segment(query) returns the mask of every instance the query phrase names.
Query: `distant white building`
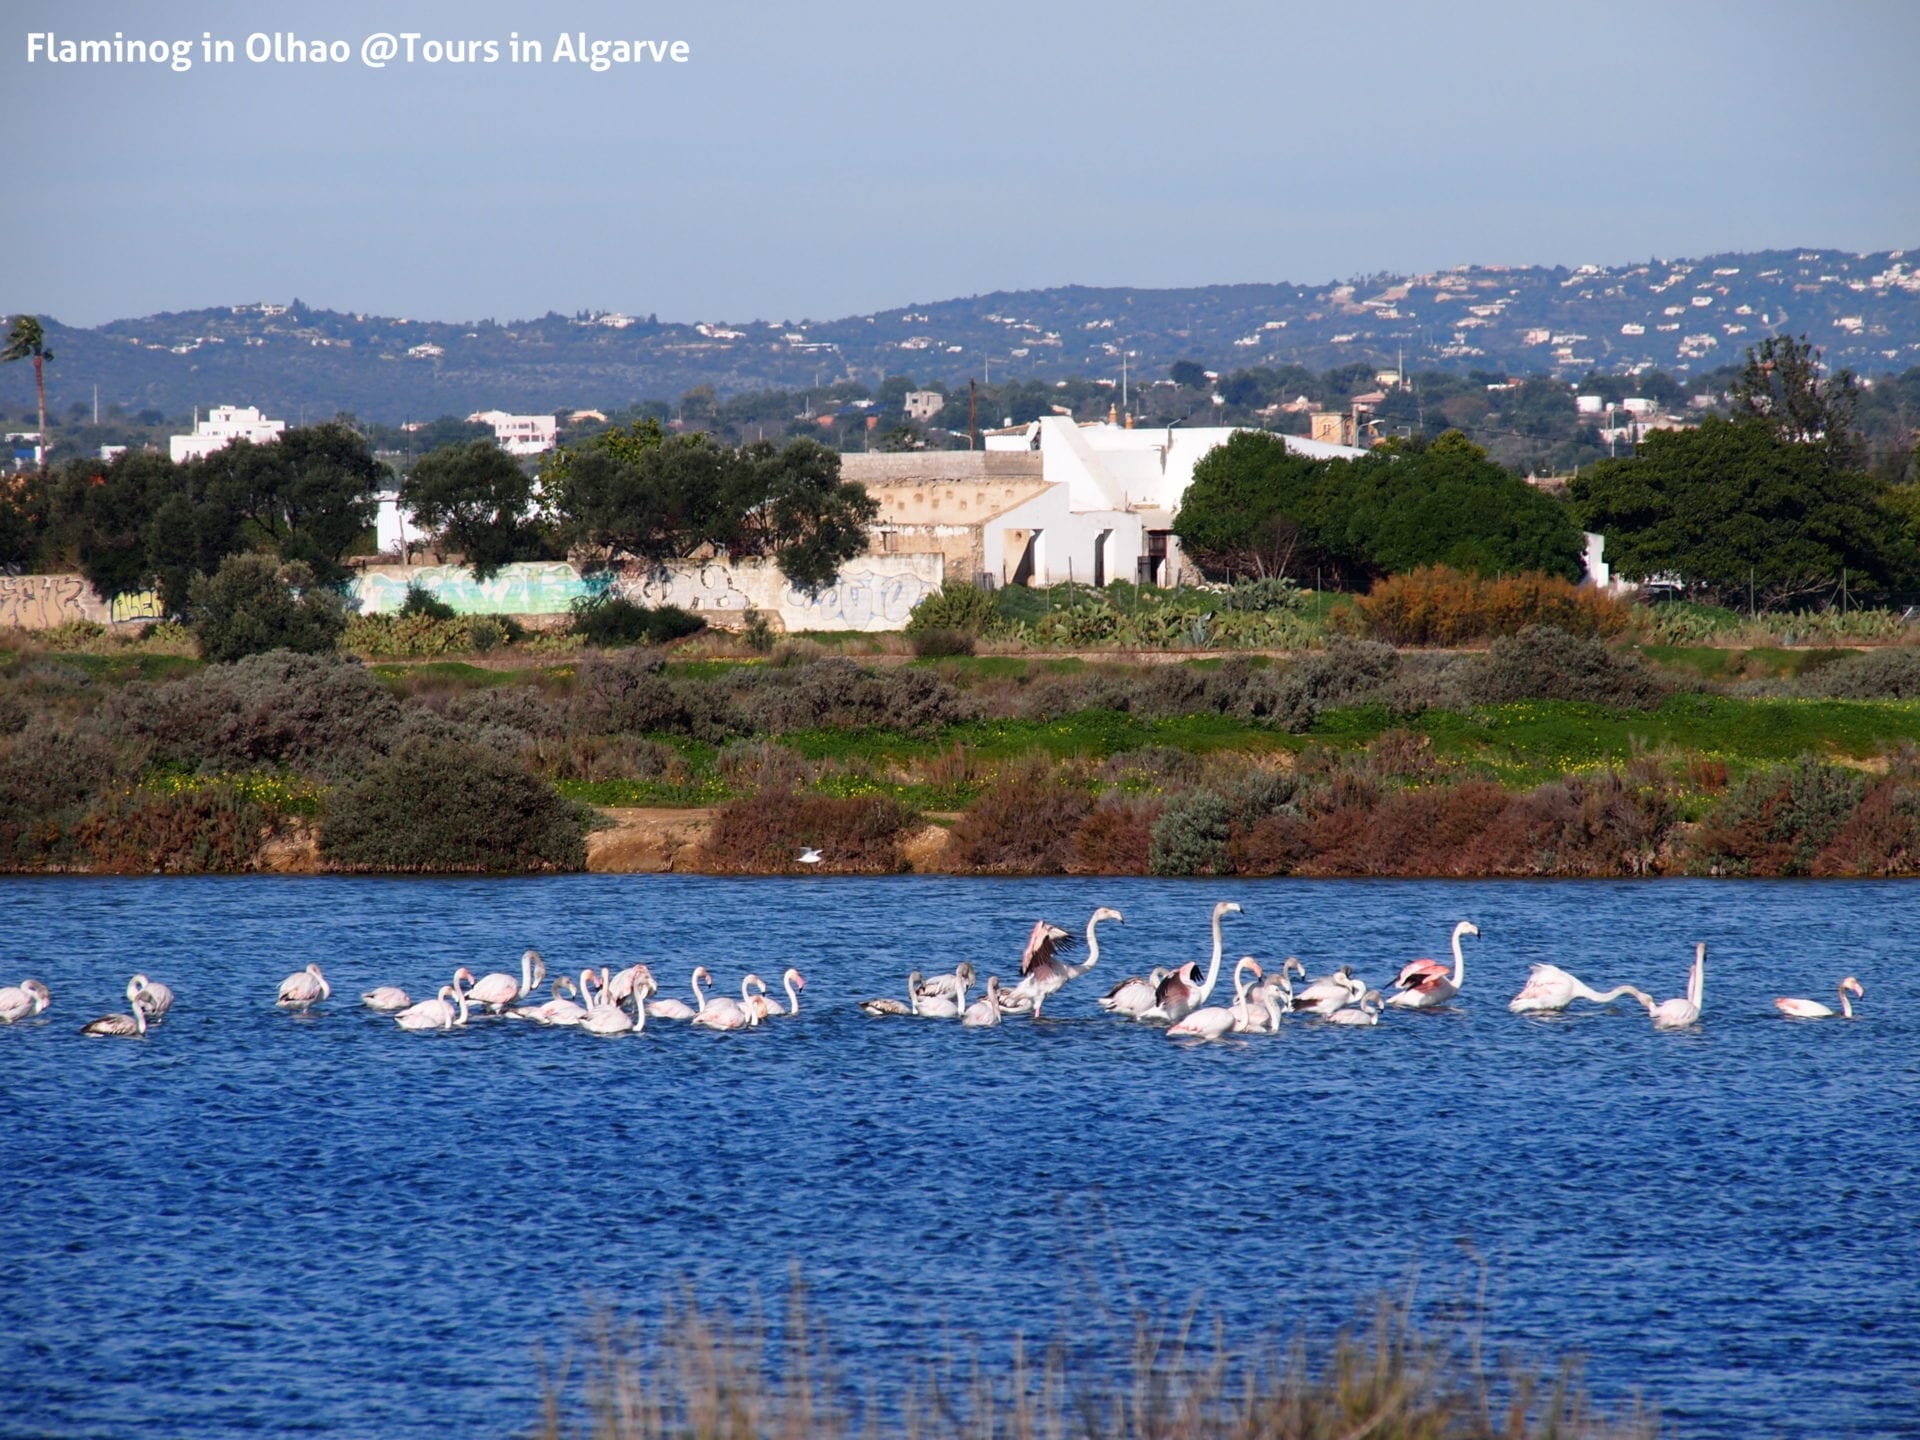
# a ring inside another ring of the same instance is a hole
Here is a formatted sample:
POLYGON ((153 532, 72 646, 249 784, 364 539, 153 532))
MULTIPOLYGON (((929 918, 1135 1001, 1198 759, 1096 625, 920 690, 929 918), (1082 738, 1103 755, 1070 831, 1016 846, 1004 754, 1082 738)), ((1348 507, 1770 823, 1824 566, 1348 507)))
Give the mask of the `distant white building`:
POLYGON ((909 420, 926 421, 941 413, 945 406, 945 397, 938 391, 909 391, 904 398, 904 413, 909 420))
POLYGON ((416 523, 411 511, 401 508, 398 491, 386 491, 376 494, 376 548, 381 555, 395 555, 409 560, 413 550, 426 544, 430 538, 416 523))
POLYGON ((490 425, 494 430, 496 441, 507 453, 518 456, 535 455, 553 448, 557 438, 557 417, 553 415, 515 415, 499 411, 484 411, 467 416, 468 422, 490 425))
POLYGON ((241 439, 260 444, 276 442, 287 428, 284 421, 266 419, 256 407, 216 406, 209 411, 206 419, 198 421, 193 434, 171 436, 169 443, 170 457, 175 464, 203 458, 241 439))

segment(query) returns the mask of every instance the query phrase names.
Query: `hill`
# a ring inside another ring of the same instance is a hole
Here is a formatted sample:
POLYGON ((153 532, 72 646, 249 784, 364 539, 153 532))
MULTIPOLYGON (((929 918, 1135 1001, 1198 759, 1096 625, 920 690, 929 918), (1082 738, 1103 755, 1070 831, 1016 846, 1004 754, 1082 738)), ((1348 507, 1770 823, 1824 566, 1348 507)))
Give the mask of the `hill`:
MULTIPOLYGON (((1221 370, 1292 363, 1319 370, 1348 363, 1573 376, 1654 367, 1679 376, 1727 365, 1765 335, 1785 330, 1811 337, 1832 363, 1874 375, 1920 365, 1920 271, 1903 250, 1866 255, 1810 249, 1733 254, 1614 267, 1465 267, 1419 275, 1378 274, 1326 285, 1252 284, 1160 289, 1066 287, 944 300, 833 320, 679 323, 608 313, 455 324, 260 303, 120 320, 92 329, 67 328, 48 316, 49 401, 57 414, 90 404, 97 384, 101 405, 176 414, 217 403, 252 403, 292 420, 347 411, 384 423, 485 409, 612 408, 709 385, 722 394, 910 374, 922 382, 1120 376, 1123 351, 1131 373, 1157 379, 1178 358, 1221 370)), ((31 400, 31 382, 15 378, 0 407, 18 415, 31 400)))

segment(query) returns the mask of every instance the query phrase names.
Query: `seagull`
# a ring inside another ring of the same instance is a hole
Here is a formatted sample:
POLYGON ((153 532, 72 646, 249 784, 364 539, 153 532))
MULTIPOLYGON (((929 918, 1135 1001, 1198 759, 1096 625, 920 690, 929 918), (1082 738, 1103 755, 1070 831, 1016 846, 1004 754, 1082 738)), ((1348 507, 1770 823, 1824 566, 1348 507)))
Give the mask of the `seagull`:
POLYGON ((808 847, 803 849, 798 857, 798 863, 809 865, 815 865, 821 863, 823 858, 819 848, 808 847))

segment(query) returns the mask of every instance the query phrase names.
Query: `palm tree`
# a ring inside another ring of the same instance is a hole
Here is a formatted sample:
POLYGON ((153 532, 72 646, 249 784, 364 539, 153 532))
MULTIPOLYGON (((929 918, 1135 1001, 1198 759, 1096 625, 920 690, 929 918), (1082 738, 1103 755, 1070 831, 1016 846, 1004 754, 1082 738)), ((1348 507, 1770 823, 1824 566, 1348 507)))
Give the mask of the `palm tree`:
POLYGON ((44 366, 54 359, 53 352, 45 348, 44 328, 36 316, 23 314, 15 317, 5 350, 0 353, 0 361, 11 362, 31 357, 33 363, 38 399, 40 468, 44 471, 47 466, 48 445, 44 375, 44 366))

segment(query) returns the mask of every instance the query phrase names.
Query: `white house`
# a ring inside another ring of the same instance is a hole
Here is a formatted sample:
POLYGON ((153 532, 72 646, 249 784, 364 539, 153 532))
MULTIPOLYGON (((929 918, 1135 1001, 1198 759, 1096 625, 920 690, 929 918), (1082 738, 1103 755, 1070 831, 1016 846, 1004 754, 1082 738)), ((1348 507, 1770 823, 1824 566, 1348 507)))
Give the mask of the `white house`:
POLYGON ((484 411, 467 416, 469 422, 490 425, 494 430, 496 441, 507 453, 518 456, 535 455, 553 448, 557 438, 557 417, 553 415, 515 415, 499 411, 484 411))
POLYGON ((284 421, 266 419, 256 407, 214 406, 204 420, 198 420, 192 434, 171 436, 169 443, 170 458, 175 463, 204 458, 242 438, 256 444, 271 443, 278 440, 287 427, 284 421))

